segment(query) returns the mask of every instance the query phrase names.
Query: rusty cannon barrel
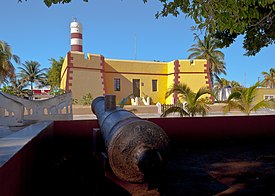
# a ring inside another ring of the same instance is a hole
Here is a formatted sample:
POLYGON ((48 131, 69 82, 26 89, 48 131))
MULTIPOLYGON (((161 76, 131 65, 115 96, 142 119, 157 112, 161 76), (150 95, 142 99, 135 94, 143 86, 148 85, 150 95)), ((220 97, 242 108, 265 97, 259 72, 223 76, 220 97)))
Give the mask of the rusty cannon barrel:
POLYGON ((104 140, 109 163, 112 170, 115 175, 122 180, 134 183, 143 182, 151 178, 158 176, 165 166, 167 159, 169 140, 165 132, 157 125, 149 121, 141 119, 131 112, 117 107, 115 103, 115 95, 107 95, 104 97, 98 97, 92 101, 92 111, 97 116, 102 136, 104 140))

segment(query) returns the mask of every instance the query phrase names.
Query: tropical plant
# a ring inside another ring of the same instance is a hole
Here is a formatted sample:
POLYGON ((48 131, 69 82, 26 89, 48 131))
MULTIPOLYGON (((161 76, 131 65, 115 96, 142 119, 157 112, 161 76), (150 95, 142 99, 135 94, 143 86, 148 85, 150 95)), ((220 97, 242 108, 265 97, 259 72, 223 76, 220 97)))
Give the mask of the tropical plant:
MULTIPOLYGON (((120 108, 124 108, 124 107, 128 100, 129 100, 134 97, 133 94, 131 94, 121 99, 118 104, 120 108)), ((134 108, 127 111, 133 112, 133 113, 137 111, 138 110, 134 108)))
MULTIPOLYGON (((275 16, 274 7, 274 0, 263 0, 259 1, 253 0, 240 1, 234 0, 227 1, 215 0, 202 1, 186 0, 158 0, 162 5, 162 10, 156 13, 156 17, 165 17, 169 15, 177 16, 181 13, 183 13, 194 20, 195 24, 195 29, 200 30, 205 30, 209 32, 211 36, 217 38, 221 47, 227 47, 232 44, 239 35, 244 35, 243 47, 246 51, 246 55, 254 55, 260 51, 264 47, 274 44, 275 40, 274 31, 275 24, 273 21, 275 16)), ((69 3, 73 0, 43 0, 46 6, 50 7, 53 4, 64 3, 69 3)), ((83 2, 87 2, 90 0, 83 0, 83 2)), ((19 3, 25 0, 18 0, 19 3)), ((143 0, 145 3, 149 0, 143 0)))
POLYGON ((214 82, 213 94, 214 94, 216 99, 220 101, 223 101, 219 99, 225 97, 225 93, 226 93, 224 89, 227 87, 231 87, 231 92, 234 92, 240 88, 241 88, 241 86, 238 82, 233 80, 233 81, 226 80, 225 78, 220 78, 222 79, 216 79, 215 84, 214 82))
POLYGON ((253 111, 257 112, 256 111, 262 108, 274 108, 274 101, 272 100, 264 100, 257 102, 255 102, 256 92, 257 87, 261 86, 260 82, 258 82, 252 86, 248 88, 240 88, 234 92, 228 97, 227 104, 228 105, 224 106, 224 112, 227 113, 233 109, 235 109, 234 108, 239 110, 247 115, 251 115, 249 114, 253 111))
MULTIPOLYGON (((242 1, 232 0, 228 1, 214 0, 201 1, 187 0, 159 0, 163 6, 161 11, 156 13, 156 17, 163 16, 167 16, 170 14, 177 17, 181 12, 194 20, 195 24, 194 29, 202 31, 205 30, 210 33, 211 36, 217 38, 220 47, 227 47, 232 44, 239 35, 244 35, 243 43, 243 47, 246 51, 246 55, 254 55, 260 51, 264 47, 274 44, 275 40, 274 31, 275 26, 274 19, 275 15, 274 0, 265 0, 261 1, 251 0, 242 1)), ((142 1, 146 2, 149 0, 144 0, 142 1)))
POLYGON ((124 107, 128 100, 130 100, 133 96, 133 94, 131 94, 127 96, 126 97, 121 99, 118 104, 120 108, 124 108, 124 107))
POLYGON ((93 98, 91 94, 92 93, 87 93, 87 94, 83 96, 81 100, 80 99, 78 103, 82 105, 90 105, 92 100, 93 100, 93 98))
POLYGON ((27 86, 19 80, 14 79, 9 83, 12 85, 7 85, 3 86, 0 90, 3 92, 11 94, 22 98, 29 97, 31 95, 31 91, 30 90, 25 88, 27 86))
POLYGON ((230 86, 230 81, 225 79, 226 78, 220 78, 216 80, 214 84, 214 88, 212 89, 216 90, 214 91, 219 90, 228 86, 230 86))
POLYGON ((268 72, 262 72, 262 73, 264 76, 264 80, 262 81, 262 85, 266 87, 273 88, 275 88, 275 68, 271 68, 268 74, 268 72))
POLYGON ((224 89, 229 86, 230 82, 231 81, 229 81, 224 78, 216 78, 214 85, 212 90, 216 100, 221 101, 222 101, 222 100, 225 95, 225 91, 224 89))
POLYGON ((196 114, 200 114, 204 116, 208 113, 209 109, 209 107, 206 102, 204 98, 203 100, 203 95, 210 94, 212 94, 211 93, 208 88, 204 87, 200 88, 195 94, 186 84, 183 83, 175 85, 177 84, 171 86, 166 93, 166 98, 167 98, 172 94, 176 92, 182 105, 184 103, 183 107, 182 107, 177 104, 169 108, 163 112, 161 116, 164 117, 172 113, 179 113, 180 116, 187 116, 192 117, 196 115, 196 114))
POLYGON ((230 83, 231 87, 237 89, 235 88, 239 88, 242 87, 239 82, 238 82, 234 80, 233 79, 230 83))
POLYGON ((48 69, 47 76, 47 82, 51 87, 52 88, 56 88, 60 87, 61 76, 61 72, 63 61, 64 63, 64 58, 62 57, 60 57, 59 60, 57 60, 53 58, 49 59, 51 63, 51 68, 48 69))
POLYGON ((12 53, 12 50, 9 44, 4 41, 1 41, 0 39, 0 85, 1 83, 5 83, 7 82, 7 78, 11 78, 15 77, 15 69, 12 63, 12 59, 15 63, 19 64, 20 62, 20 58, 16 55, 12 53))
POLYGON ((65 93, 65 90, 63 89, 58 88, 60 87, 51 87, 50 91, 50 95, 57 96, 65 93))
MULTIPOLYGON (((43 0, 45 5, 48 7, 49 7, 53 4, 57 4, 59 3, 66 4, 64 3, 69 3, 73 0, 43 0)), ((25 1, 23 0, 18 0, 18 2, 20 2, 25 1)), ((83 0, 83 2, 88 2, 88 0, 83 0)), ((28 0, 25 0, 26 1, 28 0)))
POLYGON ((72 99, 72 104, 74 105, 78 105, 79 104, 79 100, 77 99, 72 99))
POLYGON ((205 35, 203 40, 201 40, 198 35, 194 38, 197 40, 197 43, 192 45, 190 49, 188 49, 188 52, 193 52, 187 57, 190 59, 205 59, 209 62, 210 66, 209 68, 211 80, 211 81, 213 85, 214 78, 219 79, 219 75, 221 74, 225 74, 226 76, 226 69, 224 59, 224 54, 219 50, 215 39, 211 38, 209 35, 205 35))
POLYGON ((34 61, 27 61, 21 65, 23 66, 21 67, 19 67, 20 73, 19 71, 18 75, 21 81, 28 83, 30 83, 31 89, 32 91, 33 89, 33 83, 35 83, 40 86, 44 86, 46 83, 46 76, 45 72, 48 70, 45 68, 40 69, 40 65, 41 66, 38 62, 34 61))

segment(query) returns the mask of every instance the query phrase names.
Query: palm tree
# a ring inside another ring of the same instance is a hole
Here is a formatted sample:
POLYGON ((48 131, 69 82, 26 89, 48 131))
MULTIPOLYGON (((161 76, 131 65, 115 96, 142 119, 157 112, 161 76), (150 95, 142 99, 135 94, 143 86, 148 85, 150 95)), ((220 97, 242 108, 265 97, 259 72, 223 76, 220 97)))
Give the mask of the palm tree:
POLYGON ((12 84, 8 86, 5 86, 2 88, 1 89, 2 92, 5 92, 22 98, 29 97, 30 93, 31 94, 30 90, 25 88, 27 86, 19 80, 15 80, 17 79, 16 78, 12 79, 10 83, 12 84))
POLYGON ((229 86, 230 86, 230 81, 225 79, 226 78, 216 78, 216 83, 215 81, 213 91, 215 96, 218 101, 223 101, 225 96, 226 96, 225 88, 229 86))
POLYGON ((38 62, 34 61, 27 61, 21 65, 23 65, 23 67, 19 67, 20 72, 19 73, 18 75, 21 81, 26 82, 30 82, 31 88, 32 91, 33 89, 33 84, 34 82, 39 85, 43 85, 42 86, 46 83, 46 76, 45 72, 48 70, 46 68, 40 69, 40 65, 41 66, 38 62))
MULTIPOLYGON (((241 86, 238 82, 233 80, 231 81, 224 79, 226 78, 220 78, 222 79, 217 78, 215 83, 214 84, 213 93, 214 93, 216 98, 220 98, 219 97, 223 98, 227 95, 224 94, 226 94, 225 89, 227 87, 231 87, 231 91, 228 93, 230 93, 234 92, 240 88, 241 88, 241 86)), ((223 100, 218 100, 221 101, 223 100)))
POLYGON ((205 116, 209 110, 209 108, 206 103, 206 100, 201 97, 206 94, 211 94, 208 88, 204 87, 200 88, 195 94, 186 84, 182 83, 177 85, 176 84, 171 86, 166 93, 166 98, 168 98, 171 94, 176 93, 178 94, 180 100, 183 101, 184 105, 179 105, 177 104, 163 112, 162 117, 164 117, 171 113, 179 113, 181 117, 182 116, 195 116, 196 114, 200 114, 203 116, 205 116))
POLYGON ((10 45, 4 41, 0 40, 0 84, 4 82, 7 82, 7 78, 11 78, 15 76, 15 69, 11 61, 13 60, 15 63, 19 64, 20 62, 20 58, 16 55, 13 54, 10 45))
POLYGON ((195 38, 198 42, 197 43, 192 45, 188 52, 193 52, 189 55, 188 59, 206 59, 210 64, 210 71, 211 81, 213 85, 214 77, 217 79, 220 77, 218 75, 222 74, 222 73, 226 75, 226 69, 224 59, 224 53, 219 50, 215 39, 211 38, 209 35, 205 35, 203 40, 201 40, 196 34, 195 38))
POLYGON ((269 73, 267 72, 262 72, 263 76, 264 74, 264 79, 262 83, 264 86, 271 88, 275 88, 275 68, 271 68, 269 73))
POLYGON ((239 109, 239 110, 249 116, 252 111, 256 111, 262 108, 274 108, 274 101, 270 100, 264 100, 255 103, 254 99, 255 99, 256 94, 256 90, 260 85, 260 83, 258 82, 252 86, 248 88, 239 88, 228 97, 227 104, 224 108, 224 112, 227 113, 232 109, 234 108, 239 109))
POLYGON ((240 88, 241 86, 239 82, 232 80, 230 83, 231 87, 234 88, 240 88))

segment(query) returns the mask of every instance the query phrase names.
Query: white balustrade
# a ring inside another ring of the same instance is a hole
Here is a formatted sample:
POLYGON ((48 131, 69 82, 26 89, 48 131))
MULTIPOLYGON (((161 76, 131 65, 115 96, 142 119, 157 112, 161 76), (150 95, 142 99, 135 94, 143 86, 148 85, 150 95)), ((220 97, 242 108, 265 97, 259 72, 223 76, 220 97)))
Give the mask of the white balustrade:
POLYGON ((23 123, 23 120, 38 120, 36 121, 45 120, 67 120, 73 118, 72 109, 72 96, 71 92, 47 99, 41 100, 31 100, 25 99, 12 95, 6 93, 0 92, 0 125, 4 125, 15 126, 23 123))
POLYGON ((0 125, 5 126, 19 126, 23 125, 23 121, 24 107, 20 102, 12 100, 6 96, 4 94, 0 93, 0 125))

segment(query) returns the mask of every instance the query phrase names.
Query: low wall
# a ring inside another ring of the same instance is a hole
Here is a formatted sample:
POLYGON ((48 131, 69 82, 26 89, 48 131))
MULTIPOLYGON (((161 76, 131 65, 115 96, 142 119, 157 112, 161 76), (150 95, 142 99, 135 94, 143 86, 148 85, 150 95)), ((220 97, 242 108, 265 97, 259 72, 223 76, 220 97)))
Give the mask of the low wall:
MULTIPOLYGON (((42 100, 30 100, 15 96, 4 92, 0 92, 0 102, 4 102, 0 106, 0 118, 4 115, 5 118, 3 122, 11 122, 10 118, 11 119, 16 118, 19 123, 20 121, 22 126, 24 120, 38 120, 36 121, 43 120, 73 120, 72 105, 72 93, 70 92, 59 95, 48 99, 42 100), (8 111, 10 115, 1 114, 2 109, 4 111, 8 111)), ((9 123, 9 126, 18 126, 18 124, 13 123, 9 123)), ((0 120, 0 125, 4 125, 1 120, 0 120)))
POLYGON ((171 140, 182 141, 205 141, 212 140, 235 139, 258 139, 262 138, 275 137, 275 128, 274 124, 275 120, 275 115, 263 115, 259 116, 236 116, 196 117, 192 118, 188 117, 180 118, 153 118, 147 119, 157 124, 165 130, 171 140))
MULTIPOLYGON (((46 169, 50 165, 46 163, 52 160, 56 160, 55 156, 59 153, 62 155, 60 161, 70 158, 70 154, 92 157, 93 141, 92 128, 98 128, 98 124, 97 120, 81 120, 77 121, 56 121, 53 123, 49 121, 37 123, 26 128, 5 138, 0 139, 0 196, 38 195, 47 189, 49 193, 55 193, 55 187, 50 187, 48 180, 56 180, 50 178, 43 181, 38 181, 45 175, 46 169), (33 193, 34 188, 38 191, 33 193)), ((153 118, 147 119, 157 124, 165 130, 171 142, 178 141, 183 145, 187 142, 199 144, 198 141, 205 141, 210 144, 218 140, 223 141, 229 139, 245 139, 242 141, 249 141, 256 140, 261 138, 274 139, 275 135, 275 129, 274 124, 275 120, 275 116, 243 116, 221 117, 169 118, 153 118)), ((82 159, 78 160, 78 169, 97 167, 87 162, 82 159)), ((64 188, 69 185, 63 183, 64 188)), ((56 178, 58 187, 60 184, 56 178)), ((60 190, 64 191, 63 186, 60 190)), ((88 175, 94 175, 92 172, 88 175)))
POLYGON ((50 121, 44 121, 27 127, 19 131, 4 138, 0 138, 0 196, 12 196, 33 195, 33 182, 37 181, 39 176, 43 171, 43 166, 52 152, 51 145, 53 134, 53 123, 50 121))
POLYGON ((19 102, 15 100, 12 100, 7 96, 0 92, 0 125, 5 126, 19 126, 23 125, 24 105, 19 102))

